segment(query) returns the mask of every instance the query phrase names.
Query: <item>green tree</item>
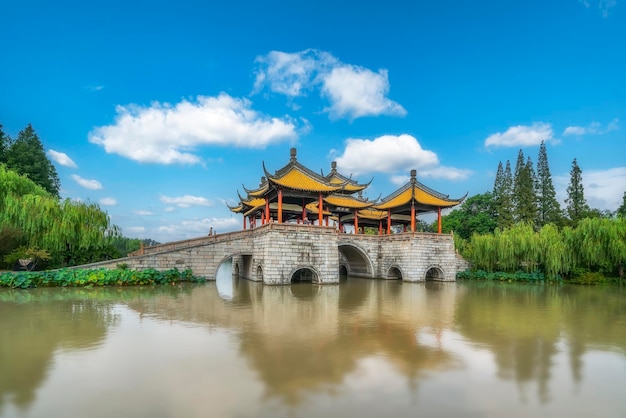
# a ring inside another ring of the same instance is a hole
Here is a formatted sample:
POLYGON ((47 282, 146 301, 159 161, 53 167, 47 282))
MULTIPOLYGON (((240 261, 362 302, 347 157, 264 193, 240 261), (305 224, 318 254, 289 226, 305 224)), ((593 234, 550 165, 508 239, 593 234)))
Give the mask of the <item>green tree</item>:
POLYGON ((4 133, 2 124, 0 124, 0 164, 5 163, 6 163, 6 155, 7 149, 10 143, 10 138, 4 133))
POLYGON ((0 165, 0 231, 12 228, 21 230, 23 243, 29 248, 37 248, 47 251, 51 254, 53 263, 64 265, 75 263, 79 255, 88 261, 95 261, 99 257, 104 257, 101 250, 109 246, 109 238, 119 235, 119 229, 110 223, 108 215, 95 204, 87 202, 76 202, 68 199, 60 201, 28 178, 0 165))
MULTIPOLYGON (((452 231, 457 235, 465 239, 469 239, 473 233, 484 234, 493 232, 496 227, 496 222, 494 216, 494 204, 493 195, 488 192, 481 194, 475 195, 465 200, 459 209, 454 210, 448 214, 442 217, 442 232, 450 233, 452 231)), ((434 224, 430 228, 437 228, 434 224)))
POLYGON ((30 124, 26 128, 19 132, 17 138, 10 145, 6 153, 7 166, 20 174, 27 175, 34 182, 42 187, 55 197, 59 197, 60 183, 55 167, 46 156, 43 146, 38 136, 30 124))
POLYGON ((561 225, 561 209, 556 197, 555 189, 552 180, 548 160, 546 147, 543 140, 540 146, 537 167, 537 186, 538 212, 537 223, 539 228, 549 223, 557 225, 561 225))
POLYGON ((567 191, 568 196, 565 201, 567 205, 566 210, 567 215, 572 225, 576 226, 580 220, 586 217, 589 213, 590 209, 584 196, 584 189, 582 181, 582 171, 578 165, 575 158, 572 163, 572 168, 570 172, 570 182, 567 191))
POLYGON ((626 218, 626 190, 623 195, 623 200, 621 206, 617 209, 616 214, 617 217, 620 218, 626 218))
POLYGON ((530 157, 525 163, 523 151, 520 149, 517 160, 513 188, 514 218, 516 222, 520 222, 534 224, 537 212, 537 199, 535 191, 535 176, 530 157))
POLYGON ((499 163, 494 184, 493 192, 494 214, 496 221, 496 226, 499 228, 503 228, 510 227, 513 223, 512 198, 512 178, 510 165, 510 161, 507 160, 505 169, 504 170, 501 162, 499 163))

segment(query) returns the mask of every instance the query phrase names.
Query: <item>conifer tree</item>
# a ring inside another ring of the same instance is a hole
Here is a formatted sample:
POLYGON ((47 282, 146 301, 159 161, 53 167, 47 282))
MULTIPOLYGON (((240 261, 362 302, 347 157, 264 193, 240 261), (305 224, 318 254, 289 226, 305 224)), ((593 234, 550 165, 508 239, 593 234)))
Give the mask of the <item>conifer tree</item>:
POLYGON ((512 181, 509 160, 506 164, 506 170, 504 169, 501 161, 500 160, 498 167, 494 184, 493 195, 494 209, 497 227, 502 229, 511 226, 513 222, 511 206, 511 183, 512 181))
POLYGON ((560 226, 561 220, 561 209, 556 197, 556 193, 553 184, 550 171, 546 147, 543 140, 540 146, 537 167, 537 171, 538 181, 537 185, 538 213, 537 223, 539 228, 548 223, 553 223, 560 226))
POLYGON ((515 175, 513 189, 514 213, 514 218, 516 222, 522 222, 534 224, 536 217, 537 210, 534 178, 535 176, 530 157, 525 163, 523 152, 520 148, 516 165, 515 175))
POLYGON ((6 153, 10 142, 10 138, 4 133, 2 124, 0 124, 0 164, 2 163, 6 163, 6 153))
POLYGON ((38 136, 30 123, 26 128, 19 132, 17 138, 10 145, 6 153, 7 166, 13 170, 20 174, 26 175, 34 182, 42 187, 54 196, 59 198, 60 182, 55 167, 46 156, 43 146, 38 136))
POLYGON ((623 195, 623 198, 621 206, 617 209, 616 214, 617 217, 620 218, 626 218, 626 190, 623 195))
POLYGON ((566 210, 569 219, 574 226, 576 226, 580 220, 586 217, 590 211, 590 209, 584 196, 584 189, 582 181, 582 171, 578 165, 575 158, 572 163, 572 168, 570 172, 570 182, 567 190, 568 196, 565 201, 567 205, 566 210))

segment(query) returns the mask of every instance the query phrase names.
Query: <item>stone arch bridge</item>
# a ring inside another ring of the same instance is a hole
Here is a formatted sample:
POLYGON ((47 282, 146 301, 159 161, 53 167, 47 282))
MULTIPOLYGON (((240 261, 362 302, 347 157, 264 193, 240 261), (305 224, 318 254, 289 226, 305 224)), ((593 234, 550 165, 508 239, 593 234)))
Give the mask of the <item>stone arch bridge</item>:
POLYGON ((173 242, 145 248, 125 258, 92 264, 91 267, 115 268, 119 263, 124 263, 131 269, 155 268, 161 270, 176 268, 180 270, 189 269, 196 275, 215 280, 219 266, 225 261, 232 260, 233 273, 240 277, 269 284, 289 284, 295 281, 308 281, 325 284, 338 283, 343 275, 370 278, 400 279, 413 282, 428 280, 454 281, 457 272, 468 268, 468 263, 455 253, 452 235, 428 233, 404 233, 388 235, 360 235, 340 233, 333 227, 293 224, 270 223, 252 229, 173 242))

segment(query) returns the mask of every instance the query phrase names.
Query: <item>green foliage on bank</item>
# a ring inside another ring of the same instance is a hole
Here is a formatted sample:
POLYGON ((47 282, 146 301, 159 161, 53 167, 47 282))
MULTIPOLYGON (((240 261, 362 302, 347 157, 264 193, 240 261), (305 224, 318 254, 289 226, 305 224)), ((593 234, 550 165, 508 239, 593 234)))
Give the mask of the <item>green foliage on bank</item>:
POLYGON ((160 272, 155 269, 133 270, 124 268, 112 269, 100 269, 64 269, 49 271, 6 273, 0 274, 0 287, 17 288, 25 289, 36 287, 71 287, 114 286, 150 285, 163 284, 172 284, 180 282, 205 282, 204 278, 194 276, 191 270, 180 271, 176 268, 160 272))
MULTIPOLYGON (((562 278, 571 283, 590 284, 602 284, 616 281, 605 277, 623 277, 626 263, 626 218, 585 218, 579 222, 576 228, 566 227, 560 230, 552 224, 547 224, 537 231, 531 224, 522 223, 502 230, 498 229, 492 234, 474 234, 470 240, 457 243, 457 249, 471 264, 474 270, 498 274, 522 271, 526 273, 540 272, 550 281, 557 281, 562 278)), ((476 278, 482 278, 480 273, 476 278)))
POLYGON ((531 272, 518 271, 513 273, 505 272, 489 272, 482 270, 466 270, 457 274, 457 279, 466 280, 482 280, 489 281, 512 282, 533 282, 535 283, 548 281, 549 282, 559 282, 563 279, 559 277, 554 277, 550 279, 546 279, 545 275, 539 271, 531 272))

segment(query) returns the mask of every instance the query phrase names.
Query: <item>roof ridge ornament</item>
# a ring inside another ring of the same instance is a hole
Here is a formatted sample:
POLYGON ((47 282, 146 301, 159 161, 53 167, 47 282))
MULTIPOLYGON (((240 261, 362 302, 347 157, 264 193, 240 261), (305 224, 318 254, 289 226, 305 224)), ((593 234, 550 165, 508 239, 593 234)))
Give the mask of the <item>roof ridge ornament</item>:
POLYGON ((292 162, 296 162, 297 149, 295 147, 291 147, 293 148, 290 148, 290 161, 292 162))
POLYGON ((416 169, 412 169, 410 172, 411 182, 414 183, 416 182, 416 169))

